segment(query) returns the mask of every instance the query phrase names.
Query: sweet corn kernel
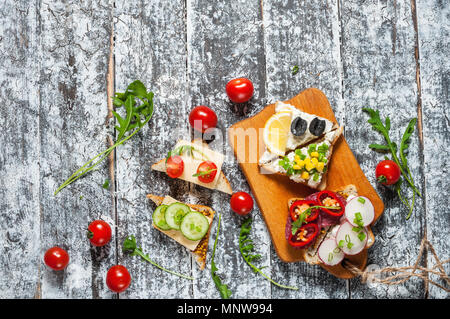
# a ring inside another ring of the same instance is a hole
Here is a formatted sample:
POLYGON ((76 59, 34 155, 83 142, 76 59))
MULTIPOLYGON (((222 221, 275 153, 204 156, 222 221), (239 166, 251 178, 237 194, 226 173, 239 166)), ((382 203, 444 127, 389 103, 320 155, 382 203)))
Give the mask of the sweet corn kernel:
POLYGON ((302 168, 298 165, 293 165, 293 169, 295 170, 299 170, 302 168))
POLYGON ((309 157, 304 160, 305 165, 307 165, 311 163, 311 159, 309 157))
POLYGON ((325 164, 323 162, 319 162, 316 167, 319 172, 323 172, 324 166, 325 164))
POLYGON ((301 178, 306 180, 309 179, 309 173, 305 171, 301 174, 301 178))
POLYGON ((311 162, 315 167, 318 163, 318 159, 316 158, 312 158, 311 161, 311 162))
POLYGON ((304 161, 300 160, 296 162, 297 165, 301 167, 299 168, 303 168, 305 164, 304 161))
POLYGON ((310 163, 309 164, 305 164, 305 167, 307 171, 310 171, 315 168, 314 164, 310 163))
POLYGON ((315 158, 319 157, 319 153, 317 152, 311 152, 311 157, 315 158))
POLYGON ((294 157, 296 162, 300 161, 301 160, 300 157, 301 156, 295 155, 295 157, 294 157))

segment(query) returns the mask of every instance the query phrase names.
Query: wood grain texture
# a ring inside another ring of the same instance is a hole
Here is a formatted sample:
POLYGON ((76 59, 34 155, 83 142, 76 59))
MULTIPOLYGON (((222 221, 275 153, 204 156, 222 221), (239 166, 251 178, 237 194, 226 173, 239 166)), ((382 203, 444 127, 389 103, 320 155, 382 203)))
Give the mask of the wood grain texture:
MULTIPOLYGON (((247 142, 241 136, 232 134, 230 130, 230 140, 235 154, 250 186, 269 230, 273 244, 280 259, 284 262, 295 262, 304 261, 304 250, 291 247, 286 240, 286 223, 289 212, 287 203, 292 198, 305 198, 318 191, 294 182, 284 175, 276 174, 262 174, 257 161, 265 150, 263 139, 261 134, 266 122, 275 112, 275 103, 267 106, 259 113, 252 117, 234 124, 231 129, 242 132, 255 130, 257 132, 253 139, 247 142), (255 151, 254 146, 258 155, 253 159, 249 158, 255 151)), ((339 191, 351 184, 355 185, 359 194, 368 198, 372 202, 375 212, 375 221, 380 217, 384 209, 383 203, 374 189, 370 184, 361 169, 347 143, 344 138, 340 137, 333 146, 332 157, 326 174, 327 184, 325 189, 339 191)), ((336 119, 328 101, 323 92, 315 88, 308 88, 285 102, 294 106, 304 112, 317 115, 336 123, 336 119)), ((331 267, 321 264, 324 268, 337 277, 345 279, 354 278, 353 274, 340 265, 331 267)), ((367 258, 367 249, 355 256, 346 256, 346 259, 360 269, 364 270, 367 258)))
POLYGON ((151 226, 151 214, 156 206, 145 196, 150 193, 162 196, 168 195, 179 200, 185 200, 188 190, 188 183, 178 180, 172 180, 164 173, 151 171, 150 166, 166 154, 182 136, 189 140, 187 127, 186 102, 187 97, 186 66, 185 9, 183 1, 158 3, 154 1, 128 1, 116 3, 115 15, 115 59, 116 63, 115 86, 117 92, 123 92, 131 81, 139 79, 155 93, 155 110, 153 118, 146 127, 131 140, 117 150, 116 168, 118 225, 119 229, 118 248, 120 253, 118 262, 126 266, 133 274, 132 288, 125 293, 121 294, 120 298, 192 298, 193 294, 191 281, 168 274, 134 257, 125 256, 120 252, 123 239, 128 235, 135 235, 139 243, 154 261, 166 268, 188 275, 192 273, 193 261, 188 251, 172 240, 151 226))
MULTIPOLYGON (((188 109, 202 104, 213 108, 219 119, 218 129, 214 141, 210 144, 212 148, 226 154, 223 170, 235 191, 249 191, 249 187, 237 165, 226 137, 226 131, 230 125, 261 109, 265 92, 265 83, 264 60, 264 51, 262 27, 262 13, 259 1, 237 1, 229 2, 217 1, 196 0, 187 2, 187 41, 189 90, 188 95, 188 109), (249 103, 238 105, 229 102, 225 92, 225 85, 231 78, 248 77, 254 82, 255 94, 249 103)), ((229 203, 230 195, 210 191, 193 185, 191 191, 198 196, 202 203, 213 207, 217 213, 222 213, 221 230, 215 260, 221 276, 232 292, 232 298, 264 298, 270 295, 272 287, 269 282, 252 272, 241 256, 238 247, 239 228, 243 220, 230 210, 229 203)), ((253 228, 251 235, 255 242, 255 249, 263 256, 258 262, 258 266, 268 266, 264 270, 270 274, 270 240, 259 212, 256 208, 252 213, 254 219, 252 224, 253 228)), ((218 298, 219 294, 215 287, 209 274, 210 264, 208 263, 205 273, 194 286, 194 298, 218 298)), ((215 238, 217 219, 213 226, 211 239, 215 238)), ((201 275, 194 269, 196 278, 201 275)))
MULTIPOLYGON (((448 56, 450 49, 450 7, 441 1, 416 1, 418 32, 418 44, 420 68, 420 84, 423 116, 422 120, 423 126, 423 159, 425 172, 426 200, 426 221, 427 237, 434 246, 439 257, 444 260, 449 258, 450 244, 447 233, 450 226, 449 212, 445 210, 443 217, 442 203, 446 201, 450 187, 449 177, 450 165, 448 161, 450 157, 450 122, 449 117, 450 63, 448 56)), ((449 298, 449 294, 434 286, 430 285, 428 298, 449 298)), ((436 264, 434 259, 429 253, 427 262, 429 266, 436 264)), ((445 269, 446 273, 450 273, 450 268, 447 264, 445 269)))
POLYGON ((38 45, 39 23, 38 19, 39 9, 37 2, 20 1, 0 3, 0 97, 2 101, 0 108, 1 119, 0 124, 0 191, 0 298, 31 298, 40 294, 39 273, 42 266, 40 250, 39 164, 40 145, 39 140, 39 96, 38 87, 39 65, 38 45))
MULTIPOLYGON (((338 16, 338 7, 335 1, 285 1, 262 1, 263 7, 263 15, 264 39, 266 55, 266 104, 272 103, 278 100, 286 100, 296 95, 300 91, 309 87, 317 87, 327 95, 339 123, 343 123, 344 113, 341 84, 342 80, 342 67, 340 59, 340 44, 339 40, 340 32, 338 16), (299 70, 296 75, 292 75, 292 68, 298 64, 299 70)), ((299 292, 280 289, 273 289, 272 298, 307 298, 311 296, 313 290, 316 298, 348 298, 346 281, 338 279, 323 269, 300 262, 287 264, 280 261, 272 249, 272 276, 279 280, 285 281, 300 288, 299 292)))
MULTIPOLYGON (((362 6, 360 1, 340 1, 340 16, 342 27, 342 55, 344 76, 345 124, 345 136, 372 185, 376 185, 374 170, 378 162, 383 159, 383 155, 369 149, 367 144, 384 141, 380 134, 372 130, 367 121, 368 115, 362 112, 362 107, 371 107, 380 111, 382 117, 390 116, 392 125, 391 136, 398 144, 409 120, 417 115, 417 102, 416 67, 414 55, 414 29, 409 2, 367 1, 362 6)), ((422 200, 416 200, 416 208, 410 220, 406 220, 407 210, 401 203, 396 194, 385 187, 376 186, 385 204, 385 213, 372 229, 378 237, 369 255, 369 263, 380 267, 393 266, 407 266, 415 262, 419 245, 423 235, 424 209, 422 200)), ((358 279, 353 279, 350 286, 352 298, 419 298, 424 297, 424 287, 422 282, 414 280, 399 286, 376 285, 376 286, 361 285, 358 279)), ((412 137, 408 155, 409 163, 414 178, 419 184, 424 175, 420 164, 417 132, 412 137)))
POLYGON ((114 295, 105 285, 104 280, 107 269, 114 263, 116 252, 114 245, 110 244, 100 249, 93 248, 86 237, 86 228, 92 220, 101 218, 114 225, 114 208, 111 204, 111 193, 102 187, 105 180, 110 178, 108 174, 108 161, 104 161, 95 172, 90 173, 64 189, 55 196, 53 194, 60 184, 94 155, 107 148, 107 135, 112 132, 112 127, 104 124, 107 116, 106 75, 108 70, 109 42, 112 29, 107 21, 111 21, 110 2, 106 1, 81 2, 77 1, 54 1, 50 3, 42 3, 40 10, 41 33, 40 38, 41 49, 40 60, 40 100, 39 119, 40 147, 41 243, 39 255, 43 255, 46 249, 56 245, 67 249, 70 256, 70 264, 64 272, 55 272, 41 266, 41 298, 97 298, 110 297, 114 295))

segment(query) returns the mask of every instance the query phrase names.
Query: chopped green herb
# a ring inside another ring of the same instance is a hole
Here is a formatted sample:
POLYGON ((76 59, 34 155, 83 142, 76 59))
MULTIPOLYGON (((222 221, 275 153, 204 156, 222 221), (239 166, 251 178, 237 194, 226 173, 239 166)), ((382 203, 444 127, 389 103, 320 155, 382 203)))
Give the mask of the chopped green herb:
POLYGON ((104 189, 108 189, 110 185, 110 183, 109 179, 106 179, 102 186, 104 189))
POLYGON ((315 144, 310 144, 308 148, 308 152, 309 154, 315 151, 316 151, 316 149, 317 145, 315 144))
POLYGON ((318 181, 319 179, 319 175, 316 171, 316 173, 314 173, 313 177, 313 181, 318 181))
POLYGON ((332 261, 334 256, 332 252, 330 252, 328 256, 328 262, 331 262, 332 261))
POLYGON ((359 212, 358 211, 355 215, 355 217, 353 221, 356 224, 361 227, 365 226, 364 225, 361 213, 359 212))
POLYGON ((358 197, 358 203, 359 201, 362 205, 363 204, 367 201, 362 197, 358 197))
POLYGON ((212 169, 205 171, 201 171, 198 173, 191 175, 194 177, 196 177, 208 175, 214 171, 218 171, 217 170, 215 167, 214 169, 212 169))
POLYGON ((361 231, 362 232, 358 233, 358 237, 361 242, 362 242, 364 241, 366 237, 365 233, 361 231))
POLYGON ((351 242, 351 239, 349 235, 348 234, 345 236, 345 240, 347 244, 347 248, 350 249, 355 245, 351 242))
POLYGON ((298 65, 294 65, 292 69, 292 75, 294 75, 298 73, 299 69, 298 65))
POLYGON ((327 144, 324 143, 319 146, 317 151, 320 153, 324 154, 328 151, 329 147, 327 144))

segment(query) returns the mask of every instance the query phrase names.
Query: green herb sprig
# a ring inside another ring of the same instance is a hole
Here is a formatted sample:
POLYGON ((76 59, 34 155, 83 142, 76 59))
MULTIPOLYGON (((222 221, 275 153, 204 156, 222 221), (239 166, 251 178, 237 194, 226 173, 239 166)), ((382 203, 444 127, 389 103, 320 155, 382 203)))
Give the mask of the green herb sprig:
POLYGON ((143 252, 141 247, 137 247, 136 238, 132 235, 130 236, 129 236, 124 240, 122 249, 124 253, 128 253, 132 256, 139 256, 144 260, 150 263, 156 267, 166 272, 177 276, 183 278, 191 280, 194 280, 194 278, 186 275, 180 274, 176 272, 166 269, 150 259, 149 255, 143 252))
POLYGON ((214 168, 209 170, 203 171, 201 171, 192 175, 194 177, 196 177, 208 175, 215 171, 217 171, 217 168, 214 168))
POLYGON ((122 117, 115 111, 112 112, 118 123, 115 127, 118 134, 116 141, 112 146, 95 156, 69 177, 66 181, 62 183, 54 193, 54 196, 67 186, 94 169, 113 152, 115 148, 121 145, 141 130, 150 120, 153 114, 153 92, 148 91, 142 82, 138 80, 133 82, 129 85, 124 93, 115 93, 113 99, 113 103, 116 108, 120 108, 123 106, 126 112, 126 116, 122 117))
POLYGON ((404 133, 401 140, 400 148, 398 148, 397 144, 391 140, 389 133, 391 126, 390 117, 385 118, 384 124, 380 117, 379 111, 376 111, 370 108, 363 108, 363 110, 369 114, 370 118, 368 121, 372 126, 372 128, 382 134, 385 140, 386 144, 380 144, 374 143, 369 145, 370 148, 377 151, 390 152, 393 160, 399 167, 403 178, 407 183, 408 187, 412 188, 413 194, 411 205, 408 200, 404 199, 401 193, 401 186, 403 182, 401 178, 395 185, 395 189, 404 205, 408 207, 409 211, 406 219, 409 219, 412 213, 414 206, 416 193, 421 198, 421 193, 415 185, 412 175, 410 171, 406 157, 406 152, 410 143, 410 138, 414 131, 415 126, 417 122, 417 117, 410 120, 404 133))
POLYGON ((301 213, 296 220, 292 222, 292 235, 296 235, 295 234, 300 227, 305 223, 306 218, 310 215, 312 210, 315 209, 323 208, 327 209, 336 210, 341 209, 341 207, 331 206, 311 206, 301 213))
POLYGON ((213 280, 214 283, 216 287, 220 293, 222 299, 229 299, 232 293, 229 289, 227 285, 222 283, 221 278, 215 273, 219 270, 218 269, 214 261, 215 253, 218 240, 220 227, 221 219, 221 215, 219 214, 218 224, 217 229, 216 236, 213 248, 213 251, 211 259, 211 273, 213 280))
POLYGON ((239 237, 239 247, 242 257, 255 273, 258 273, 273 284, 279 287, 287 289, 298 290, 297 287, 286 286, 278 283, 262 272, 263 267, 259 268, 252 263, 254 260, 258 260, 261 256, 260 254, 253 254, 254 247, 253 241, 249 236, 251 229, 252 218, 249 218, 242 224, 239 237))

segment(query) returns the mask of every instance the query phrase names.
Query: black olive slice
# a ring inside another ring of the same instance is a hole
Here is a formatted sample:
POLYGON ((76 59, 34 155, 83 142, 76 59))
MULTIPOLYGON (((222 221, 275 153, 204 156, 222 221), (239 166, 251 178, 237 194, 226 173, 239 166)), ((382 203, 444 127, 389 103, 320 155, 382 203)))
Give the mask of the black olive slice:
POLYGON ((321 120, 318 118, 314 118, 311 122, 309 126, 309 130, 314 136, 318 136, 322 135, 325 129, 326 125, 326 124, 325 120, 321 120))
POLYGON ((300 117, 297 117, 292 121, 291 126, 291 131, 294 136, 300 136, 304 134, 307 128, 307 124, 308 125, 306 121, 300 117))

